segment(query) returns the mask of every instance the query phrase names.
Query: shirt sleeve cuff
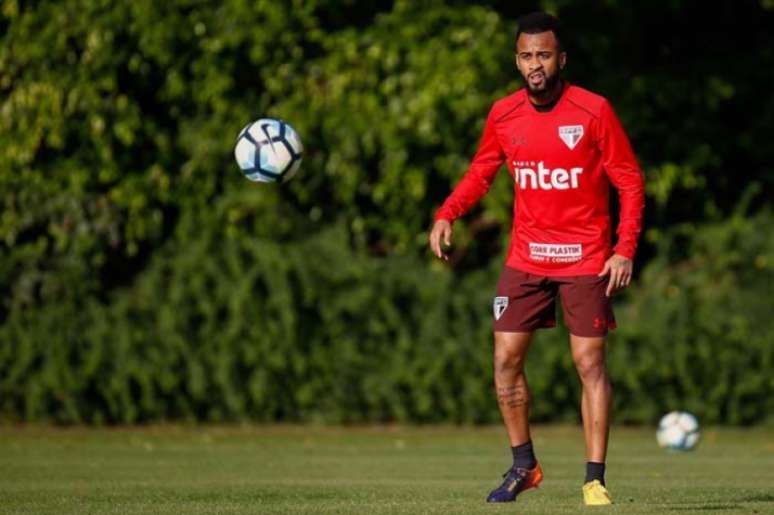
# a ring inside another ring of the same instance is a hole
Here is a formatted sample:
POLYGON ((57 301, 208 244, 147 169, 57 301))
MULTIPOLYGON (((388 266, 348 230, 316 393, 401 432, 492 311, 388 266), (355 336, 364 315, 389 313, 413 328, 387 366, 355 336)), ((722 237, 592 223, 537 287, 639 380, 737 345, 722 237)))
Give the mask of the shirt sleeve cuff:
POLYGON ((454 221, 454 217, 450 216, 449 213, 446 212, 441 209, 439 209, 436 213, 434 217, 434 222, 436 222, 440 220, 445 220, 449 222, 451 225, 454 221))
POLYGON ((624 242, 619 242, 613 249, 614 253, 624 257, 630 260, 633 260, 636 252, 636 245, 630 243, 624 242))

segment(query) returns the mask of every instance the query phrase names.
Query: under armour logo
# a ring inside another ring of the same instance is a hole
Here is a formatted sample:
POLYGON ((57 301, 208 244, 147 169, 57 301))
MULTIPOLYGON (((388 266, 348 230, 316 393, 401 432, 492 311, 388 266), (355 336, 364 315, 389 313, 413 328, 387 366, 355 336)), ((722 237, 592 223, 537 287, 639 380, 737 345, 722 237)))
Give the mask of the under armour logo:
POLYGON ((527 140, 525 136, 512 136, 511 141, 512 145, 517 146, 524 146, 527 144, 527 140))
POLYGON ((603 328, 605 325, 605 323, 601 318, 597 317, 594 320, 593 325, 594 323, 594 328, 597 329, 603 328))

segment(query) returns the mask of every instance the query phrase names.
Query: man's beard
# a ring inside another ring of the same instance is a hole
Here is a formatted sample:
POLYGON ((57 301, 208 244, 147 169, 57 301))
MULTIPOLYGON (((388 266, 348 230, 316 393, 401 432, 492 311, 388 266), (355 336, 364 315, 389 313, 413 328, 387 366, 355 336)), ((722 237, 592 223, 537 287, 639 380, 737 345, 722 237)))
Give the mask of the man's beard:
POLYGON ((528 78, 529 77, 523 77, 527 87, 529 93, 538 98, 547 96, 551 91, 553 91, 561 79, 558 72, 550 76, 546 76, 543 86, 539 88, 536 88, 532 86, 528 78))

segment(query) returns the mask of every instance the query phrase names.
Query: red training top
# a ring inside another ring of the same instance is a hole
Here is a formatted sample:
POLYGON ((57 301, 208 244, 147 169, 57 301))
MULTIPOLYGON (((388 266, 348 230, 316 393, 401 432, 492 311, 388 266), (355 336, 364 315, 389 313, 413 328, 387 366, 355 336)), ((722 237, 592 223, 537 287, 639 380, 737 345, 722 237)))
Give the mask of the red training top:
POLYGON ((514 180, 515 199, 512 238, 506 265, 523 271, 548 276, 568 276, 598 274, 611 254, 611 223, 609 213, 609 182, 617 188, 620 199, 620 219, 617 231, 618 241, 613 252, 630 259, 634 257, 641 225, 644 202, 644 180, 624 130, 607 99, 565 82, 563 93, 551 111, 538 112, 523 89, 495 102, 488 116, 480 145, 467 172, 436 214, 435 219, 445 219, 451 222, 463 215, 486 194, 500 166, 505 161, 514 180))

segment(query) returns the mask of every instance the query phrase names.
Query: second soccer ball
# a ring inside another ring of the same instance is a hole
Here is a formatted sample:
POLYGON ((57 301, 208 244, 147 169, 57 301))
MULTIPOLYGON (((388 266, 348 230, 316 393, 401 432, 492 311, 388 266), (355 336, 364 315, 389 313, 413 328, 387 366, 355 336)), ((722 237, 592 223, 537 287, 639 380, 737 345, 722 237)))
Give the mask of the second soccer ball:
POLYGON ((696 446, 700 438, 699 425, 697 418, 690 413, 682 411, 673 411, 663 416, 660 420, 656 435, 659 446, 667 449, 684 451, 692 449, 696 446))

